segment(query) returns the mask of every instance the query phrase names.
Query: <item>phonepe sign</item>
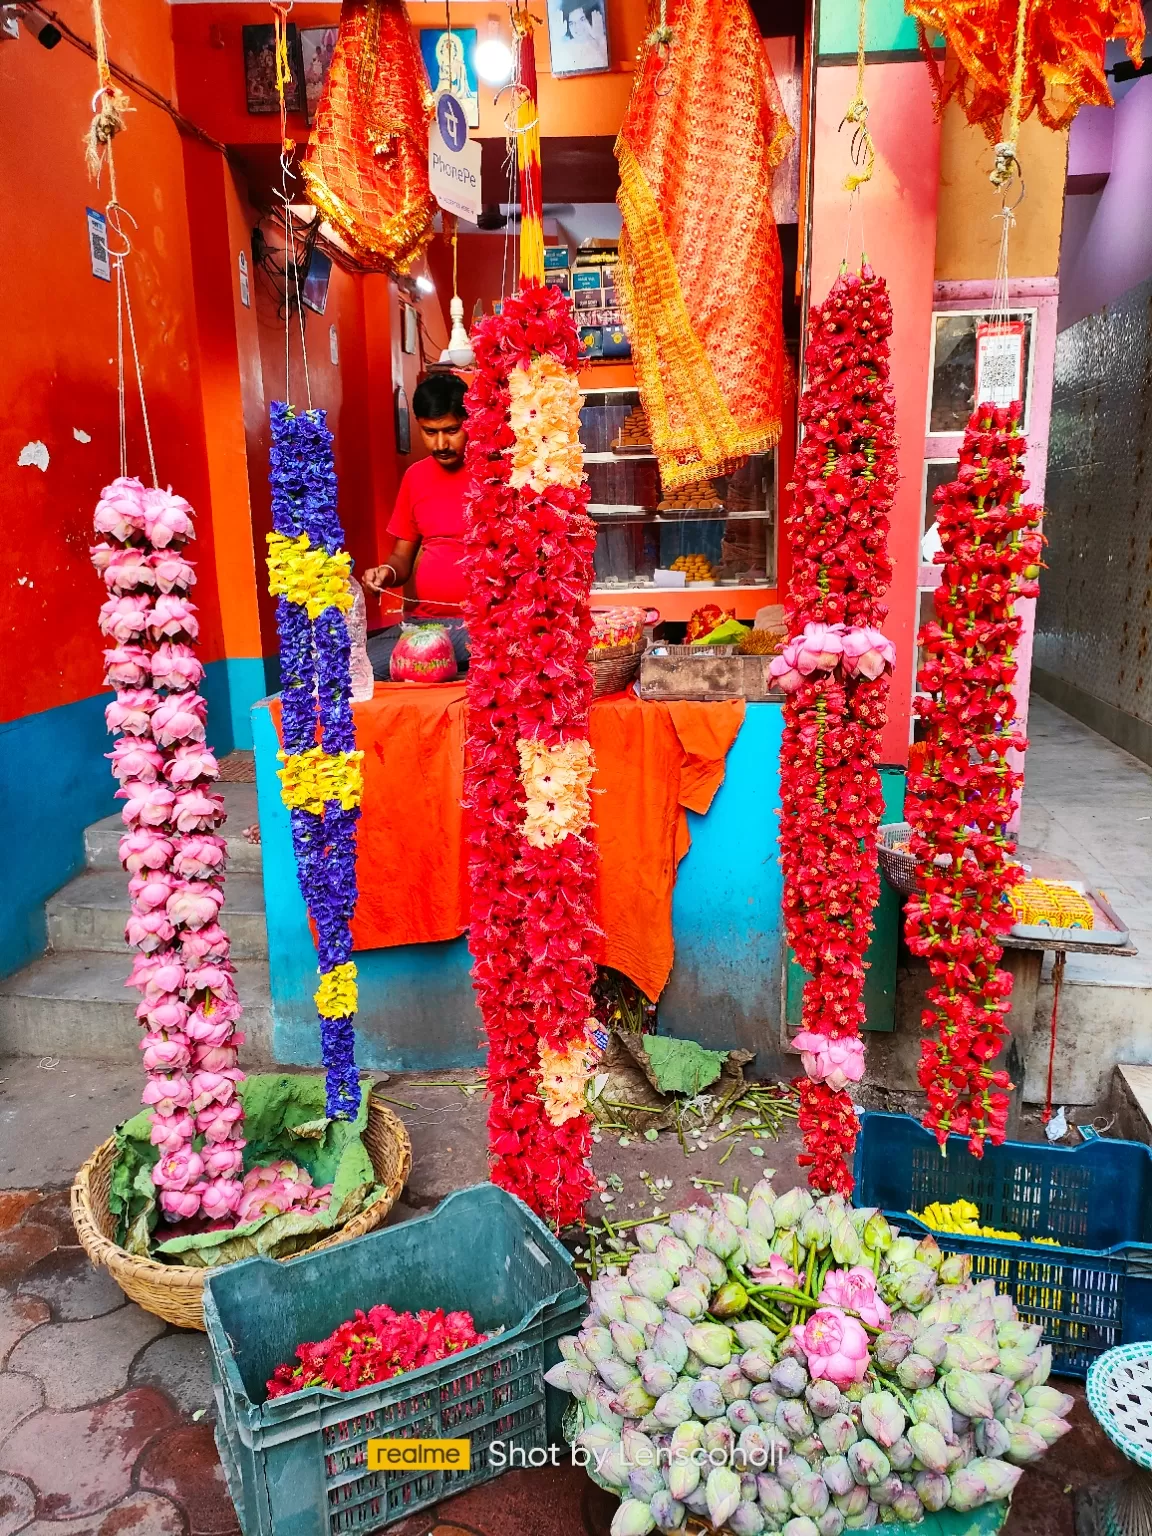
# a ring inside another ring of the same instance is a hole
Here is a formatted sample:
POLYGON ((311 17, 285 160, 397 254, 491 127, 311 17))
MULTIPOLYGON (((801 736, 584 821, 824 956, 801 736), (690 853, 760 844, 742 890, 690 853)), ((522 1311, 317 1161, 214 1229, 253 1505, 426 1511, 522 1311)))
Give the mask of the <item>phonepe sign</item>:
POLYGON ((429 179, 431 192, 441 208, 472 223, 477 221, 481 208, 481 145, 469 138, 463 108, 455 97, 445 91, 438 97, 436 118, 429 128, 429 179))

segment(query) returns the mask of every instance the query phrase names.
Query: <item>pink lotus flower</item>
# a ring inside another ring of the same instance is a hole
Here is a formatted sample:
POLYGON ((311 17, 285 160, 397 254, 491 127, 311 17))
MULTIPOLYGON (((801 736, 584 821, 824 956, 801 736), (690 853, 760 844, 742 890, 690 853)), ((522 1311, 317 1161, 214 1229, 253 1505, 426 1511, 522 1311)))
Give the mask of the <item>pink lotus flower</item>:
POLYGON ((804 679, 798 668, 799 642, 794 640, 789 642, 780 653, 772 658, 769 664, 769 677, 782 692, 791 693, 800 687, 804 679))
POLYGON ((834 1038, 812 1031, 799 1032, 793 1039, 793 1045, 801 1052, 805 1073, 813 1082, 824 1082, 834 1091, 839 1092, 851 1082, 858 1082, 863 1078, 865 1067, 864 1044, 858 1037, 849 1036, 834 1038))
POLYGON ((186 930, 180 936, 181 950, 186 963, 198 962, 203 960, 224 961, 228 959, 230 946, 227 934, 215 923, 198 931, 186 930))
POLYGON ((225 805, 222 795, 212 793, 201 787, 193 787, 178 794, 173 811, 173 820, 176 827, 182 834, 211 829, 225 819, 225 805))
POLYGON ((232 968, 229 963, 219 964, 208 962, 187 970, 187 985, 190 990, 208 992, 217 1000, 235 1001, 236 995, 232 968))
POLYGON ((193 1074, 191 1081, 193 1095, 192 1106, 198 1113, 206 1111, 213 1105, 231 1106, 235 1099, 236 1084, 244 1078, 243 1073, 236 1069, 218 1073, 207 1071, 200 1071, 193 1074))
POLYGON ((203 882, 190 882, 179 885, 168 898, 166 910, 171 921, 194 930, 215 922, 224 899, 223 892, 216 887, 203 882))
POLYGON ((119 643, 124 644, 137 640, 147 631, 152 614, 152 603, 149 595, 111 596, 102 606, 99 613, 99 624, 101 631, 119 643))
POLYGON ((155 576, 148 553, 134 546, 116 551, 104 566, 102 573, 107 587, 112 593, 129 593, 140 587, 151 588, 155 586, 155 576))
POLYGON ((223 1221, 234 1213, 240 1201, 242 1192, 240 1183, 232 1178, 221 1178, 209 1182, 201 1197, 201 1206, 204 1215, 213 1221, 223 1221))
POLYGON ((188 1005, 178 998, 168 993, 163 999, 151 1003, 145 998, 137 1010, 137 1017, 148 1024, 149 1030, 171 1032, 184 1031, 188 1021, 190 1011, 188 1005))
POLYGON ((152 732, 157 743, 161 746, 170 746, 182 740, 203 742, 205 735, 205 701, 198 695, 179 694, 167 697, 154 711, 152 718, 152 732))
POLYGON ((162 1154, 172 1154, 191 1143, 195 1135, 195 1124, 193 1118, 185 1112, 177 1111, 174 1115, 167 1116, 154 1113, 150 1133, 150 1142, 159 1148, 162 1154))
MULTIPOLYGON (((199 1046, 210 1047, 222 1046, 230 1042, 239 1044, 242 1037, 237 1036, 234 1028, 235 1020, 228 1016, 206 1015, 198 1011, 188 1019, 186 1030, 187 1036, 199 1046)), ((213 1070, 218 1070, 197 1057, 197 1066, 213 1070)))
POLYGON ((175 930, 163 912, 154 912, 143 915, 132 913, 125 928, 126 943, 149 953, 167 944, 174 938, 175 930))
POLYGON ((118 547, 103 542, 95 546, 91 546, 89 551, 91 562, 97 573, 102 576, 112 560, 119 552, 118 547))
POLYGON ((179 588, 188 588, 195 585, 197 578, 193 567, 176 551, 163 554, 157 554, 152 557, 153 568, 156 586, 164 594, 179 588))
POLYGON ((866 1266, 858 1265, 847 1270, 835 1269, 828 1271, 818 1300, 823 1305, 841 1309, 855 1314, 869 1326, 886 1329, 891 1321, 891 1310, 877 1293, 875 1273, 866 1266))
POLYGON ((176 800, 176 794, 164 784, 130 781, 115 792, 115 797, 124 799, 125 803, 122 813, 122 818, 128 826, 163 826, 170 819, 176 800))
POLYGON ((799 639, 796 660, 796 665, 801 674, 808 677, 814 670, 829 671, 834 669, 843 654, 843 639, 845 626, 808 623, 799 639))
POLYGON ((145 527, 145 491, 140 481, 134 478, 120 477, 102 490, 94 515, 94 529, 99 534, 106 534, 126 542, 145 527))
POLYGON ((172 870, 185 879, 200 879, 223 873, 228 845, 223 837, 209 834, 194 834, 176 839, 172 860, 172 870))
POLYGON ((196 606, 183 596, 176 594, 163 594, 157 598, 150 619, 151 634, 158 640, 166 636, 172 638, 182 634, 193 640, 197 638, 199 627, 196 606))
POLYGON ((173 854, 173 843, 165 836, 151 827, 141 826, 121 837, 118 847, 120 861, 128 872, 134 875, 145 869, 160 869, 167 865, 173 854))
POLYGON ((199 778, 216 779, 219 774, 218 762, 211 749, 201 744, 186 743, 178 748, 164 770, 168 781, 173 784, 194 784, 199 778))
POLYGON ((238 1179, 243 1170, 243 1152, 246 1142, 242 1138, 206 1144, 202 1152, 205 1174, 210 1179, 228 1178, 237 1180, 236 1186, 239 1195, 242 1189, 238 1179))
POLYGON ((193 650, 185 644, 166 642, 158 647, 151 657, 151 676, 157 687, 165 686, 175 691, 184 691, 198 687, 204 676, 204 668, 193 650))
POLYGON ((178 993, 183 985, 184 969, 179 960, 173 957, 171 952, 166 951, 151 955, 135 954, 132 970, 124 986, 134 987, 142 992, 146 1000, 157 1001, 167 1000, 171 994, 178 993))
POLYGON ((140 646, 129 644, 104 651, 105 668, 104 681, 107 686, 118 688, 138 688, 147 685, 151 679, 151 660, 149 652, 140 646))
POLYGON ((172 1116, 191 1104, 192 1092, 190 1082, 183 1076, 166 1077, 158 1075, 150 1078, 146 1084, 142 1096, 142 1104, 153 1109, 155 1115, 172 1116))
POLYGON ((135 780, 145 784, 154 783, 163 771, 165 758, 151 740, 123 736, 116 742, 112 753, 107 754, 112 764, 113 775, 120 781, 135 780))
POLYGON ((759 1282, 786 1288, 795 1288, 799 1286, 799 1277, 794 1269, 786 1263, 783 1257, 777 1254, 771 1254, 767 1266, 749 1267, 749 1274, 759 1282))
POLYGON ((809 1372, 813 1379, 827 1379, 843 1389, 864 1379, 869 1363, 868 1337, 861 1323, 835 1308, 821 1308, 811 1314, 807 1323, 793 1326, 791 1333, 805 1353, 809 1372))
POLYGON ((184 1147, 159 1158, 153 1168, 153 1182, 158 1188, 174 1190, 185 1190, 201 1178, 203 1171, 202 1158, 190 1147, 184 1147))
POLYGON ((160 1191, 159 1202, 166 1219, 171 1222, 177 1222, 195 1217, 200 1209, 200 1199, 205 1185, 201 1183, 181 1191, 166 1188, 160 1191))
POLYGON ((190 1065, 191 1055, 189 1047, 183 1036, 167 1039, 162 1036, 146 1035, 140 1043, 145 1046, 143 1057, 143 1064, 146 1072, 170 1073, 184 1070, 190 1065))
POLYGON ((192 1052, 192 1064, 197 1070, 214 1073, 224 1073, 236 1069, 238 1062, 238 1042, 233 1032, 229 1031, 229 1038, 232 1043, 213 1045, 205 1043, 199 1043, 194 1046, 192 1052))
POLYGON ((849 676, 859 675, 871 680, 878 678, 886 668, 893 668, 896 660, 895 645, 880 631, 873 628, 849 628, 843 637, 843 658, 844 670, 849 676))
POLYGON ((129 882, 128 890, 135 912, 143 914, 164 906, 171 895, 175 884, 175 878, 165 870, 155 871, 150 870, 132 877, 129 882))
POLYGON ((209 1142, 222 1143, 229 1141, 232 1137, 236 1127, 243 1119, 243 1107, 239 1100, 223 1105, 210 1105, 199 1112, 196 1121, 198 1130, 209 1142))
POLYGON ((151 489, 144 491, 142 512, 144 530, 149 541, 157 550, 180 545, 195 535, 191 507, 185 499, 172 493, 171 488, 167 490, 151 489))
POLYGON ((161 701, 159 697, 152 689, 123 690, 106 706, 105 717, 108 730, 113 733, 120 732, 138 736, 148 735, 151 731, 152 714, 161 701))

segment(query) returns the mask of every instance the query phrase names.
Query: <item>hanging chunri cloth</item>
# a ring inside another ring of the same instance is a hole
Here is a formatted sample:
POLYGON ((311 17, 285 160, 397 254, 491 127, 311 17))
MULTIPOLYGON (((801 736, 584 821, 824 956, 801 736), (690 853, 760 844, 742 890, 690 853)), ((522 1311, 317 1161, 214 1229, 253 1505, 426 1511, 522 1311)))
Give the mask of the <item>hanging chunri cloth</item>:
POLYGON ((781 310, 782 265, 770 194, 773 173, 785 155, 792 135, 756 23, 745 0, 669 0, 644 48, 616 150, 620 171, 619 204, 623 219, 619 275, 636 372, 665 488, 724 471, 744 455, 771 450, 780 433, 785 370, 781 310))
POLYGON ((310 200, 339 231, 362 262, 375 268, 405 272, 429 242, 436 205, 428 185, 428 127, 432 112, 432 97, 403 0, 344 0, 338 38, 302 170, 310 200))

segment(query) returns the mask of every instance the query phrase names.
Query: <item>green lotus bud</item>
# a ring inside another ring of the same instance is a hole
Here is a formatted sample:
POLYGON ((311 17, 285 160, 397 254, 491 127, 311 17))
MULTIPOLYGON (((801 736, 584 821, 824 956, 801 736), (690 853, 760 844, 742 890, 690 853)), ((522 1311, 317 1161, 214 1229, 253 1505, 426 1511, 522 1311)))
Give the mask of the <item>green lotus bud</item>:
POLYGON ((621 1441, 629 1468, 642 1467, 658 1467, 659 1456, 655 1443, 648 1435, 634 1427, 630 1426, 622 1430, 621 1441))
POLYGON ((886 1257, 889 1268, 895 1268, 914 1260, 916 1256, 916 1239, 905 1235, 897 1235, 890 1246, 886 1257))
POLYGON ((665 1489, 655 1493, 650 1502, 650 1509, 657 1528, 663 1532, 670 1533, 678 1531, 684 1527, 687 1515, 686 1507, 674 1498, 669 1490, 665 1489))
POLYGON ((963 1284, 969 1279, 972 1269, 972 1256, 967 1254, 949 1254, 941 1263, 939 1273, 941 1283, 951 1285, 963 1284))
MULTIPOLYGON (((981 1375, 994 1371, 999 1362, 999 1356, 997 1351, 968 1334, 958 1334, 947 1337, 944 1364, 946 1370, 965 1370, 981 1375)), ((922 1343, 922 1339, 917 1341, 918 1348, 922 1343)))
POLYGON ((915 1341, 923 1326, 916 1314, 901 1308, 893 1313, 890 1325, 890 1331, 904 1335, 915 1341))
POLYGON ((696 1416, 701 1419, 708 1420, 719 1418, 725 1415, 727 1406, 716 1383, 709 1380, 697 1380, 689 1389, 689 1401, 696 1416))
POLYGON ((887 1477, 870 1489, 872 1501, 881 1509, 890 1508, 893 1502, 903 1489, 903 1485, 898 1475, 890 1472, 887 1477))
POLYGON ((913 1488, 903 1486, 892 1502, 890 1507, 897 1523, 913 1526, 923 1520, 925 1509, 913 1488))
POLYGON ((575 1443, 593 1457, 601 1455, 620 1442, 620 1437, 602 1424, 587 1424, 577 1435, 575 1443))
POLYGON ((1032 1409, 1026 1409, 1024 1416, 1024 1426, 1034 1429, 1044 1440, 1049 1447, 1068 1432, 1071 1427, 1064 1419, 1053 1415, 1047 1415, 1032 1409))
POLYGON ((946 1441, 934 1424, 922 1422, 912 1425, 909 1429, 906 1437, 916 1457, 925 1469, 931 1472, 942 1473, 946 1472, 951 1462, 946 1441))
POLYGON ((751 1231, 745 1230, 742 1235, 742 1242, 746 1256, 746 1262, 749 1268, 764 1268, 769 1267, 773 1252, 772 1244, 769 1239, 751 1231))
POLYGON ((847 1494, 854 1485, 854 1479, 846 1457, 842 1455, 833 1455, 824 1459, 820 1471, 830 1491, 834 1496, 847 1494))
POLYGON ((656 1254, 662 1266, 669 1274, 676 1275, 684 1268, 692 1263, 693 1250, 679 1238, 669 1233, 657 1244, 656 1254))
POLYGON ((597 1471, 600 1477, 615 1488, 623 1490, 628 1488, 630 1469, 622 1444, 617 1441, 602 1455, 597 1463, 597 1471))
POLYGON ((921 1264, 916 1264, 901 1272, 901 1278, 897 1288, 897 1297, 901 1304, 915 1311, 926 1305, 931 1298, 935 1287, 935 1274, 930 1268, 921 1264))
POLYGON ((887 1457, 879 1446, 871 1439, 862 1439, 852 1445, 847 1452, 847 1460, 857 1482, 871 1487, 883 1481, 890 1473, 891 1467, 887 1457))
POLYGON ((566 1335, 561 1337, 556 1341, 563 1360, 571 1364, 576 1364, 580 1363, 579 1357, 583 1357, 583 1352, 575 1335, 566 1335))
MULTIPOLYGON (((1037 1409, 1045 1413, 1066 1417, 1070 1414, 1076 1401, 1071 1396, 1046 1385, 1032 1386, 1024 1395, 1024 1402, 1028 1410, 1037 1409)), ((1025 1413, 1024 1422, 1029 1423, 1033 1422, 1025 1413)))
POLYGON ((878 1213, 879 1208, 874 1206, 868 1207, 853 1205, 845 1206, 846 1213, 852 1222, 857 1233, 862 1236, 864 1230, 869 1220, 878 1213))
POLYGON ((641 1329, 658 1327, 663 1319, 663 1313, 655 1303, 646 1298, 630 1294, 622 1298, 623 1320, 632 1326, 641 1329))
POLYGON ((714 1209, 718 1211, 738 1229, 746 1225, 748 1217, 748 1203, 740 1196, 732 1192, 718 1191, 711 1196, 714 1209))
POLYGON ((775 1410, 780 1398, 774 1387, 768 1382, 755 1384, 752 1389, 750 1399, 757 1408, 762 1419, 774 1420, 775 1410))
POLYGON ((706 1483, 702 1481, 698 1488, 683 1501, 687 1510, 701 1521, 707 1520, 708 1512, 706 1493, 706 1483))
POLYGON ((1042 1324, 1029 1324, 1017 1319, 1000 1325, 997 1331, 998 1341, 1002 1347, 1018 1348, 1029 1355, 1041 1344, 1043 1333, 1042 1324))
POLYGON ((688 1346, 683 1336, 666 1323, 662 1323, 654 1332, 652 1348, 653 1354, 677 1373, 683 1370, 688 1358, 688 1346))
POLYGON ((1012 1435, 1005 1425, 994 1418, 977 1421, 974 1436, 976 1445, 982 1457, 994 1458, 1004 1456, 1009 1448, 1012 1435))
POLYGON ((1050 1374, 1052 1365, 1052 1346, 1043 1344, 1036 1353, 1036 1361, 1029 1386, 1038 1386, 1046 1383, 1050 1374))
POLYGON ((1000 1350, 998 1371, 1013 1381, 1017 1382, 1031 1375, 1034 1363, 1032 1356, 1015 1347, 1005 1347, 1000 1350))
POLYGON ((951 1369, 941 1379, 941 1385, 953 1409, 971 1419, 993 1417, 993 1410, 986 1387, 979 1377, 968 1371, 951 1369))
POLYGON ((944 1257, 935 1238, 931 1234, 927 1234, 916 1243, 916 1258, 934 1271, 938 1271, 944 1257))
POLYGON ((746 1350, 740 1357, 740 1369, 745 1376, 752 1384, 769 1382, 774 1363, 768 1345, 746 1350))
POLYGON ((781 1397, 792 1398, 799 1397, 806 1387, 809 1378, 806 1369, 794 1358, 788 1357, 777 1362, 770 1375, 770 1383, 781 1397))
POLYGON ((786 1518, 791 1508, 790 1493, 773 1473, 758 1473, 757 1479, 758 1500, 768 1519, 779 1523, 786 1518))
POLYGON ((858 1438, 858 1434, 855 1422, 845 1413, 839 1412, 821 1421, 818 1427, 817 1432, 826 1452, 831 1456, 844 1456, 858 1438))
POLYGON ((749 1203, 747 1223, 748 1230, 760 1237, 770 1240, 775 1235, 776 1226, 771 1199, 760 1196, 754 1196, 749 1203))
POLYGON ((635 1275, 630 1274, 633 1292, 657 1303, 663 1302, 675 1287, 673 1277, 661 1268, 643 1269, 635 1275))
POLYGON ((637 1356, 646 1348, 646 1341, 642 1332, 627 1322, 614 1321, 609 1328, 616 1354, 629 1363, 635 1364, 637 1356))
POLYGON ((739 1315, 747 1309, 749 1300, 748 1293, 740 1282, 733 1280, 722 1286, 712 1298, 710 1309, 713 1316, 723 1318, 739 1315))
POLYGON ((740 1241, 739 1235, 734 1225, 719 1211, 714 1211, 710 1218, 703 1246, 722 1259, 733 1253, 739 1245, 740 1241))
POLYGON ((562 1360, 544 1372, 544 1379, 547 1384, 559 1390, 576 1395, 570 1383, 571 1369, 567 1361, 562 1360))
POLYGON ((915 1352, 932 1362, 936 1366, 942 1365, 946 1357, 950 1336, 945 1332, 943 1324, 922 1328, 915 1340, 915 1352))
POLYGON ((836 1384, 824 1378, 809 1382, 804 1391, 805 1400, 815 1417, 819 1419, 827 1418, 843 1410, 843 1398, 836 1384))
POLYGON ((819 1536, 818 1528, 815 1522, 808 1517, 798 1515, 789 1520, 783 1528, 781 1536, 819 1536))
POLYGON ((946 1508, 951 1490, 950 1479, 944 1474, 924 1471, 917 1474, 914 1480, 914 1487, 920 1501, 926 1511, 934 1513, 946 1508))
POLYGON ((913 1418, 917 1422, 926 1422, 932 1424, 948 1440, 952 1434, 952 1411, 951 1406, 944 1394, 937 1386, 925 1389, 917 1390, 912 1399, 913 1418))
POLYGON ((842 1218, 832 1225, 830 1233, 830 1242, 834 1258, 840 1266, 851 1267, 859 1263, 864 1255, 860 1239, 850 1219, 842 1218))
POLYGON ((797 1187, 787 1191, 776 1198, 773 1207, 773 1218, 777 1229, 797 1227, 805 1214, 813 1205, 812 1197, 806 1189, 797 1187))
POLYGON ((1009 1426, 1021 1420, 1025 1406, 1023 1399, 1018 1391, 1010 1390, 1006 1395, 1003 1401, 996 1409, 996 1418, 1009 1426))
POLYGON ((831 1228, 827 1216, 816 1206, 805 1212, 797 1227, 798 1238, 802 1247, 808 1248, 815 1247, 819 1251, 827 1249, 831 1241, 831 1228))
POLYGON ((775 1335, 761 1322, 751 1319, 743 1319, 730 1325, 734 1332, 742 1349, 747 1350, 763 1346, 772 1347, 775 1341, 775 1335))
POLYGON ((765 1518, 759 1507, 753 1502, 743 1500, 729 1518, 728 1529, 736 1536, 759 1536, 765 1529, 765 1518))
POLYGON ((731 1465, 735 1450, 736 1436, 726 1417, 712 1420, 705 1425, 702 1443, 702 1450, 711 1460, 713 1464, 731 1465))
POLYGON ((906 1417, 896 1398, 888 1391, 876 1391, 865 1396, 860 1403, 861 1422, 866 1434, 884 1448, 891 1446, 903 1433, 906 1417))
POLYGON ((828 1488, 822 1477, 817 1472, 797 1479, 790 1491, 792 1509, 798 1515, 805 1516, 815 1520, 829 1507, 830 1497, 828 1488))
POLYGON ((666 1223, 673 1233, 693 1248, 704 1241, 704 1237, 710 1212, 707 1207, 695 1206, 673 1212, 666 1223))
POLYGON ((729 1402, 727 1410, 727 1419, 736 1434, 740 1434, 746 1429, 759 1426, 759 1420, 756 1408, 747 1399, 739 1399, 729 1402))
POLYGON ((635 1299, 630 1294, 626 1295, 615 1288, 601 1289, 601 1282, 595 1281, 590 1288, 590 1298, 591 1304, 590 1317, 607 1327, 612 1321, 622 1321, 625 1317, 624 1301, 629 1300, 635 1299))
POLYGON ((796 1483, 803 1477, 810 1475, 813 1469, 807 1459, 793 1453, 784 1456, 779 1462, 776 1468, 776 1475, 781 1484, 790 1492, 796 1483))
POLYGON ((672 1429, 692 1418, 693 1414, 686 1389, 677 1388, 666 1392, 657 1399, 652 1411, 653 1415, 664 1429, 672 1429))
POLYGON ((905 1435, 901 1435, 886 1449, 893 1470, 897 1472, 905 1472, 910 1469, 915 1458, 911 1445, 905 1435))
POLYGON ((641 1371, 641 1379, 646 1390, 654 1397, 658 1399, 665 1394, 673 1391, 677 1384, 678 1378, 677 1373, 669 1366, 658 1360, 655 1360, 641 1371))
POLYGON ((626 1419, 638 1419, 651 1411, 655 1404, 655 1399, 646 1389, 642 1381, 638 1378, 626 1384, 622 1390, 617 1392, 613 1401, 613 1410, 626 1419))
POLYGON ((740 1479, 729 1467, 715 1467, 708 1473, 706 1493, 709 1517, 714 1528, 718 1529, 724 1525, 740 1503, 740 1479))
POLYGON ((951 1475, 951 1491, 949 1501, 949 1507, 959 1512, 968 1512, 990 1501, 988 1485, 982 1473, 970 1467, 960 1469, 951 1475))
POLYGON ((710 1288, 724 1284, 728 1278, 728 1271, 723 1259, 702 1243, 694 1251, 693 1265, 706 1277, 710 1288))
POLYGON ((931 1361, 916 1352, 908 1355, 901 1361, 896 1370, 897 1377, 902 1386, 911 1391, 917 1391, 930 1386, 935 1380, 936 1373, 931 1361))
POLYGON ((683 1501, 696 1489, 701 1480, 701 1468, 699 1462, 689 1454, 679 1458, 672 1455, 669 1459, 666 1475, 666 1482, 669 1491, 677 1501, 683 1501))
POLYGON ((645 1536, 655 1528, 655 1520, 647 1502, 634 1498, 627 1498, 620 1504, 611 1523, 611 1536, 645 1536))
POLYGON ((678 1279, 678 1288, 695 1290, 706 1305, 710 1299, 713 1283, 703 1271, 695 1265, 689 1265, 681 1270, 678 1279))
POLYGON ((634 1235, 639 1248, 643 1251, 649 1253, 655 1253, 661 1239, 671 1235, 671 1227, 665 1224, 657 1223, 645 1223, 636 1228, 634 1235))
POLYGON ((663 1299, 665 1307, 691 1320, 695 1320, 703 1317, 707 1308, 705 1299, 699 1291, 685 1286, 677 1286, 667 1292, 663 1299))
POLYGON ((882 1213, 878 1211, 868 1219, 864 1227, 863 1240, 866 1247, 876 1252, 884 1253, 890 1249, 895 1236, 890 1224, 882 1213))
POLYGON ((905 1334, 886 1330, 873 1341, 873 1353, 876 1363, 889 1370, 896 1368, 912 1349, 912 1340, 905 1334))
POLYGON ((596 1371, 605 1384, 615 1392, 621 1391, 632 1381, 638 1379, 638 1373, 633 1365, 614 1356, 597 1362, 596 1371))
POLYGON ((833 1505, 816 1521, 818 1536, 841 1536, 845 1528, 844 1516, 833 1505))
MULTIPOLYGON (((754 1474, 768 1466, 773 1458, 773 1442, 764 1427, 758 1423, 744 1427, 739 1431, 735 1456, 735 1464, 746 1474, 754 1474)), ((747 1484, 743 1496, 747 1497, 747 1484)), ((752 1407, 749 1402, 743 1406, 752 1407)))
POLYGON ((1004 1454, 1007 1459, 1020 1465, 1024 1465, 1038 1458, 1047 1450, 1047 1442, 1035 1428, 1021 1424, 1010 1427, 1009 1448, 1004 1454))
POLYGON ((867 1487, 858 1484, 854 1481, 853 1486, 845 1495, 835 1495, 835 1506, 844 1514, 847 1520, 856 1519, 864 1515, 871 1505, 870 1495, 867 1487))
POLYGON ((743 1373, 740 1360, 733 1358, 719 1373, 718 1384, 726 1401, 730 1403, 750 1398, 752 1383, 743 1373))
POLYGON ((580 1339, 581 1349, 594 1367, 602 1360, 612 1358, 615 1353, 614 1344, 610 1333, 607 1328, 593 1327, 582 1332, 580 1339))
POLYGON ((775 1420, 777 1427, 792 1441, 797 1441, 813 1433, 813 1420, 805 1402, 799 1398, 785 1398, 779 1404, 776 1411, 775 1420))
POLYGON ((661 1491, 665 1489, 665 1483, 662 1474, 655 1468, 633 1467, 629 1476, 629 1491, 633 1497, 649 1502, 661 1491))
POLYGON ((730 1329, 720 1324, 710 1323, 700 1323, 693 1326, 684 1337, 688 1347, 706 1364, 718 1368, 727 1365, 731 1357, 735 1338, 730 1329))

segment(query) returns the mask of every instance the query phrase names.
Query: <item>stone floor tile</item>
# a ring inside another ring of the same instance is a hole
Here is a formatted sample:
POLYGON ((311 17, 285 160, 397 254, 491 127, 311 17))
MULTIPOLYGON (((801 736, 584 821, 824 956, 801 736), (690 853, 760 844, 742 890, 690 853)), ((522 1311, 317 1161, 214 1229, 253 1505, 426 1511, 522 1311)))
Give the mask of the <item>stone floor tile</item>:
POLYGON ((133 1385, 152 1385, 165 1392, 186 1416, 202 1410, 209 1422, 216 1416, 212 1385, 210 1348, 205 1334, 188 1329, 164 1334, 149 1344, 133 1364, 130 1380, 133 1385))
POLYGON ((30 1267, 56 1247, 56 1235, 50 1229, 31 1224, 12 1227, 0 1233, 0 1287, 12 1288, 21 1280, 30 1267))
POLYGON ((211 1424, 201 1422, 171 1429, 150 1446, 140 1461, 136 1478, 137 1486, 165 1494, 179 1505, 187 1517, 191 1536, 227 1536, 238 1529, 238 1520, 228 1492, 216 1449, 211 1424))
POLYGON ((115 1311, 126 1304, 127 1298, 107 1270, 93 1265, 82 1247, 58 1247, 33 1264, 19 1284, 19 1294, 38 1297, 49 1304, 54 1320, 61 1322, 86 1321, 115 1311))
POLYGON ((50 1320, 50 1310, 45 1303, 35 1298, 10 1296, 0 1293, 0 1361, 4 1358, 15 1344, 34 1328, 50 1320))
POLYGON ((34 1490, 23 1480, 13 1476, 0 1474, 0 1536, 11 1536, 27 1527, 34 1518, 36 1510, 36 1499, 34 1490))
POLYGON ((151 1388, 136 1388, 107 1402, 73 1412, 43 1411, 24 1421, 0 1448, 0 1470, 22 1477, 38 1489, 41 1518, 62 1520, 103 1511, 125 1499, 131 1490, 132 1471, 142 1450, 159 1432, 174 1423, 175 1415, 169 1403, 151 1388))
POLYGON ((21 1422, 43 1407, 43 1386, 35 1377, 8 1371, 0 1373, 0 1444, 2 1444, 21 1422))
POLYGON ((38 1201, 39 1190, 8 1190, 0 1192, 0 1230, 6 1230, 18 1224, 28 1209, 38 1201))
POLYGON ((164 1329, 164 1323, 133 1304, 109 1315, 85 1321, 47 1324, 22 1340, 9 1355, 8 1369, 34 1374, 44 1383, 46 1405, 53 1409, 81 1408, 123 1390, 127 1386, 130 1367, 139 1351, 164 1329))
POLYGON ((38 1520, 25 1528, 24 1536, 186 1536, 187 1524, 181 1511, 166 1498, 151 1492, 133 1492, 109 1510, 72 1520, 38 1520))
POLYGON ((71 1189, 49 1190, 28 1210, 25 1221, 49 1228, 56 1233, 59 1247, 77 1246, 79 1242, 73 1223, 71 1211, 71 1189))
POLYGON ((488 1536, 579 1536, 607 1536, 618 1501, 593 1484, 584 1470, 564 1459, 559 1466, 530 1470, 512 1469, 491 1482, 441 1502, 437 1508, 437 1526, 450 1528, 456 1526, 488 1536))

